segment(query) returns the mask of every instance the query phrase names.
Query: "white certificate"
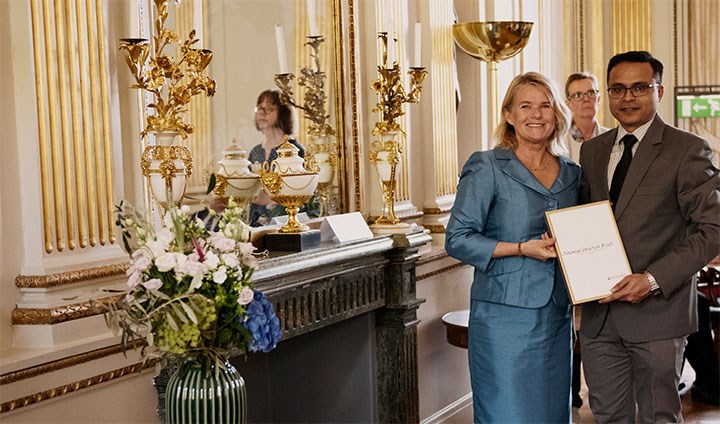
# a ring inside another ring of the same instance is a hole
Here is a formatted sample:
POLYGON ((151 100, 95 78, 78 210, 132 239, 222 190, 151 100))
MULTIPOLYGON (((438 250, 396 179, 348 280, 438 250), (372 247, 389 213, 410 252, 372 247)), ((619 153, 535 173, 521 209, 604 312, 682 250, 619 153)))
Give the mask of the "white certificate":
POLYGON ((611 294, 611 288, 625 276, 632 273, 609 201, 603 201, 594 203, 546 212, 546 218, 551 232, 556 241, 556 249, 572 302, 576 304, 597 300, 611 294))

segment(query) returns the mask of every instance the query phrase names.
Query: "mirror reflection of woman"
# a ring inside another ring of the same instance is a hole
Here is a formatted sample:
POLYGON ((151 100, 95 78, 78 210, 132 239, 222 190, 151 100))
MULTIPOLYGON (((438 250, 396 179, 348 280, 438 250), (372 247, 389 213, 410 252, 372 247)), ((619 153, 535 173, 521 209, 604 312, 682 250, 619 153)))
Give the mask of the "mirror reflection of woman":
MULTIPOLYGON (((281 103, 279 90, 264 90, 258 97, 255 109, 255 121, 256 129, 264 135, 264 141, 254 147, 250 152, 248 160, 254 164, 253 168, 258 167, 264 162, 270 163, 277 158, 277 149, 285 142, 285 136, 289 136, 289 142, 299 149, 299 156, 304 157, 304 147, 292 137, 293 129, 293 113, 289 106, 281 103)), ((257 226, 266 225, 271 217, 286 214, 281 206, 276 212, 276 205, 262 190, 252 202, 249 220, 251 226, 257 226)))

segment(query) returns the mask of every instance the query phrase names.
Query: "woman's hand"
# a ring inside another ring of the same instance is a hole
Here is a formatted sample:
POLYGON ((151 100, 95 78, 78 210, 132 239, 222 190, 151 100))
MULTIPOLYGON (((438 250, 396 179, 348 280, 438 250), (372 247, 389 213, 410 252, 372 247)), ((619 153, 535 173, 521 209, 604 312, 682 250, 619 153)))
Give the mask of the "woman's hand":
POLYGON ((555 248, 555 239, 550 237, 547 233, 543 233, 540 239, 534 239, 520 244, 520 250, 522 255, 525 256, 545 261, 545 260, 558 257, 555 248))

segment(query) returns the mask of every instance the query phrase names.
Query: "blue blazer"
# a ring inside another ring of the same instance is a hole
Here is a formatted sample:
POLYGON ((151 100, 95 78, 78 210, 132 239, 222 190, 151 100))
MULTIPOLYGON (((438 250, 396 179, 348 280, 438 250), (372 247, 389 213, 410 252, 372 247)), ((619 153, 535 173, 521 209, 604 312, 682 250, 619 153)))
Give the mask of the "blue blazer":
POLYGON ((464 165, 460 178, 456 198, 446 230, 445 248, 448 254, 475 268, 471 294, 473 299, 529 308, 543 307, 552 298, 559 307, 570 304, 560 267, 555 260, 542 261, 526 257, 515 256, 491 258, 498 241, 517 243, 540 238, 548 229, 544 215, 545 211, 577 205, 579 183, 581 172, 578 165, 561 156, 559 175, 550 189, 546 189, 517 158, 513 151, 497 148, 487 151, 474 153, 464 165))

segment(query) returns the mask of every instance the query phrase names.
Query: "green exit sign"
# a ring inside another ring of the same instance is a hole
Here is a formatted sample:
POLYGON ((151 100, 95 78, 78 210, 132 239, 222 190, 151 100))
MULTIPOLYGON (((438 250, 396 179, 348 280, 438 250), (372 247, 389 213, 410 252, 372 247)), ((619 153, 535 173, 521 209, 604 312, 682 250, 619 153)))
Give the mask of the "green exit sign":
POLYGON ((707 118, 720 117, 720 95, 705 95, 699 96, 684 95, 676 97, 678 118, 707 118))

